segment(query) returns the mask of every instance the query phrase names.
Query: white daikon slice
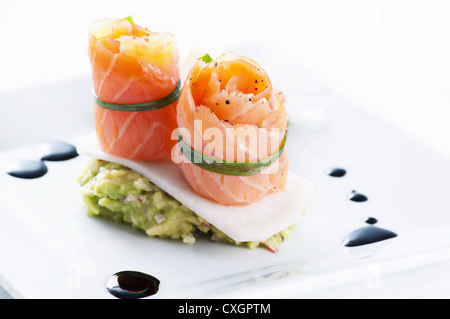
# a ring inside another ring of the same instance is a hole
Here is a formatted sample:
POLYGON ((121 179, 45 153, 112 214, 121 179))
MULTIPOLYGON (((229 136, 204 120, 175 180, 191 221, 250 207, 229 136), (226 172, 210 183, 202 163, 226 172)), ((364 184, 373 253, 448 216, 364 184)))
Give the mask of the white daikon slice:
POLYGON ((136 161, 104 153, 99 146, 94 132, 85 139, 77 148, 79 154, 89 157, 117 163, 134 170, 147 178, 156 185, 224 233, 237 242, 258 241, 263 241, 285 229, 296 224, 305 208, 314 189, 310 182, 290 171, 288 173, 286 186, 284 190, 267 196, 261 201, 247 206, 225 206, 212 201, 199 195, 188 185, 176 164, 170 161, 164 162, 157 161, 153 162, 136 161))

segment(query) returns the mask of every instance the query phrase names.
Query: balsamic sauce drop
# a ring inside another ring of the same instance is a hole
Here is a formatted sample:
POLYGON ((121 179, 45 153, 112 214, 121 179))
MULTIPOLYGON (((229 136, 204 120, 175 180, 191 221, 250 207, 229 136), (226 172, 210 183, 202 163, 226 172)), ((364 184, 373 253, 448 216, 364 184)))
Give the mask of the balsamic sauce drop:
POLYGON ((44 163, 44 161, 63 161, 71 159, 79 155, 78 154, 75 146, 64 142, 50 142, 41 145, 40 152, 41 160, 19 160, 10 164, 6 169, 6 173, 14 177, 28 179, 32 179, 42 177, 48 172, 48 168, 44 163))
POLYGON ((366 226, 361 228, 360 228, 353 231, 345 238, 343 242, 344 246, 348 247, 352 247, 364 245, 374 243, 396 237, 397 234, 389 230, 382 228, 374 226, 366 226))
POLYGON ((14 177, 26 179, 31 179, 38 178, 44 176, 48 172, 48 168, 42 161, 30 160, 20 160, 10 164, 6 169, 6 173, 14 177))
POLYGON ((107 290, 114 296, 118 298, 127 299, 134 299, 143 298, 158 293, 160 281, 156 278, 148 274, 136 271, 122 271, 114 274, 108 279, 107 284, 107 290))
POLYGON ((41 149, 41 160, 46 161, 63 161, 71 159, 79 155, 78 154, 75 146, 64 142, 50 142, 48 143, 42 144, 41 149))
POLYGON ((368 198, 367 196, 357 192, 354 189, 349 196, 349 199, 355 202, 364 202, 368 200, 368 198))
POLYGON ((372 225, 377 223, 379 221, 375 218, 373 217, 369 217, 367 218, 366 218, 365 222, 368 224, 372 225))
POLYGON ((328 175, 334 177, 341 177, 345 176, 346 172, 346 170, 341 168, 333 168, 328 171, 328 175))
MULTIPOLYGON (((378 222, 376 218, 372 217, 366 217, 365 223, 370 225, 355 230, 350 233, 343 241, 343 245, 347 247, 351 247, 364 245, 374 243, 388 239, 393 238, 397 236, 397 234, 389 230, 374 226, 372 226, 378 222)), ((348 196, 349 200, 356 202, 365 202, 369 199, 366 195, 356 192, 354 189, 348 196)), ((342 168, 332 168, 327 171, 327 174, 332 177, 342 177, 346 175, 346 170, 342 168)))

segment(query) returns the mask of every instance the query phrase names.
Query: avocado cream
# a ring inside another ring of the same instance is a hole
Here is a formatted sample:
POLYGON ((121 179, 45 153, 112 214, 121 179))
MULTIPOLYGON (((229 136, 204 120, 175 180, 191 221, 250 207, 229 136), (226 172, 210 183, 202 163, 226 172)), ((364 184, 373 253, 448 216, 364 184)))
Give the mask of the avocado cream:
POLYGON ((144 176, 120 164, 100 160, 92 159, 88 164, 86 169, 79 178, 82 196, 88 215, 101 217, 113 220, 120 223, 124 222, 129 224, 136 229, 142 230, 149 236, 181 240, 187 244, 194 244, 197 238, 206 237, 216 241, 221 241, 253 248, 264 246, 271 251, 275 251, 285 238, 289 237, 290 229, 285 230, 262 242, 236 242, 161 189, 152 183, 144 176))

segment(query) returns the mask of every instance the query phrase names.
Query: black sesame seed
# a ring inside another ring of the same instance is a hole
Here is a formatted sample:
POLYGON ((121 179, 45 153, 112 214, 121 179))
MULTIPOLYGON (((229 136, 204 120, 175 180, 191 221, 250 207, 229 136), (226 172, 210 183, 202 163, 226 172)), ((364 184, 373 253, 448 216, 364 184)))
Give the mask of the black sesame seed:
POLYGON ((224 103, 229 104, 230 104, 230 101, 229 100, 225 100, 227 101, 224 103))

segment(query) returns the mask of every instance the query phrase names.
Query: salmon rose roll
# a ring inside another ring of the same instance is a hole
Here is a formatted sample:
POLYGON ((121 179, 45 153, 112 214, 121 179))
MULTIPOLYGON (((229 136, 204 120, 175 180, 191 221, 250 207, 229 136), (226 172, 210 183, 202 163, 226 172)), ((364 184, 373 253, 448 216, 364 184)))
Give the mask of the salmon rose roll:
POLYGON ((100 146, 104 152, 118 156, 138 160, 170 159, 171 150, 175 143, 170 138, 173 130, 177 128, 176 117, 176 107, 179 95, 180 78, 179 63, 179 56, 175 36, 169 33, 161 32, 152 32, 148 29, 135 24, 129 17, 125 19, 105 19, 94 22, 89 30, 89 58, 91 63, 93 90, 95 95, 94 110, 95 128, 100 146))
POLYGON ((289 164, 288 154, 284 147, 286 139, 287 115, 285 110, 283 93, 275 90, 267 74, 258 63, 246 57, 230 52, 222 55, 213 60, 208 57, 198 60, 192 68, 184 83, 177 108, 178 142, 173 154, 174 160, 178 163, 182 173, 189 184, 198 194, 224 205, 246 205, 261 201, 265 196, 284 190, 289 164))

